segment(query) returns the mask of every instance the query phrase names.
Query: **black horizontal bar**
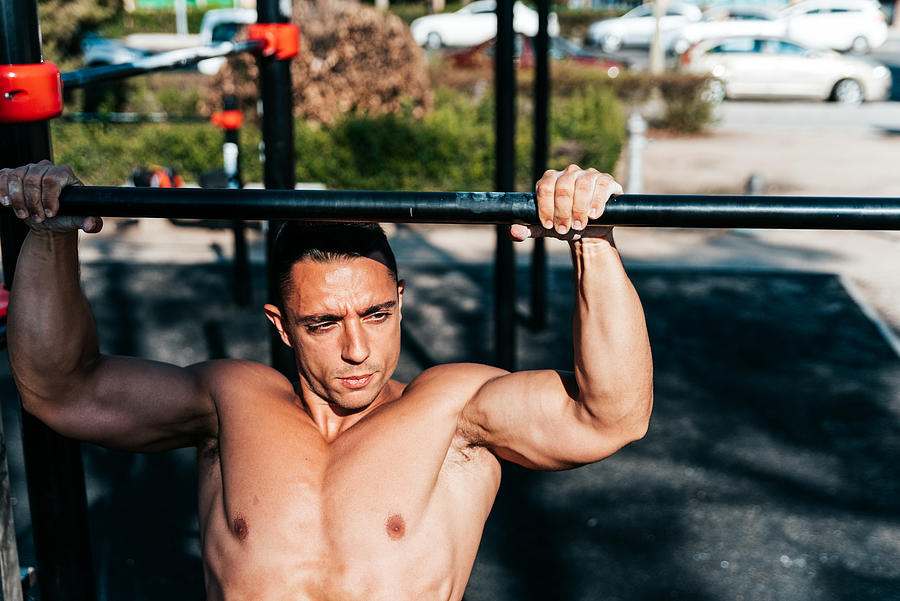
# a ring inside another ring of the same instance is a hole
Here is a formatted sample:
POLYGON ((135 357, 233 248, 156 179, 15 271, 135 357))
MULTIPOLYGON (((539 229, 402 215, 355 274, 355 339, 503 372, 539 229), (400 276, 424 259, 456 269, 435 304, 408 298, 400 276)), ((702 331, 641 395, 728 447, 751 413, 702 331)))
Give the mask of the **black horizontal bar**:
POLYGON ((265 42, 257 40, 238 42, 223 42, 213 45, 168 51, 152 55, 134 62, 93 67, 62 73, 61 78, 64 88, 73 89, 104 82, 120 80, 129 77, 153 72, 186 67, 210 58, 221 57, 260 49, 265 42))
POLYGON ((75 112, 62 115, 58 119, 65 122, 86 123, 98 122, 103 123, 130 124, 155 123, 210 123, 210 117, 201 115, 171 115, 161 112, 156 112, 143 114, 132 112, 75 112))
MULTIPOLYGON (((468 223, 501 224, 514 222, 536 224, 538 220, 533 193, 465 192, 415 192, 229 189, 220 190, 185 188, 73 187, 65 190, 61 202, 62 214, 119 217, 270 220, 371 221, 411 223, 468 223)), ((625 195, 616 197, 608 203, 604 214, 592 224, 652 227, 802 229, 900 230, 900 198, 709 195, 625 195)))

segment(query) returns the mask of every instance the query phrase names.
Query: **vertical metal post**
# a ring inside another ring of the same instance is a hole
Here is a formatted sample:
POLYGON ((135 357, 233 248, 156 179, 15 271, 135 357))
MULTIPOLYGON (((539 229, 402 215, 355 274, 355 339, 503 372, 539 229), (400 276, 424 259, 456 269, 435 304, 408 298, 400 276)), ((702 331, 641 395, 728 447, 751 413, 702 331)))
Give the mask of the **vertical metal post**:
MULTIPOLYGON (((279 60, 274 57, 261 57, 259 61, 261 109, 262 113, 262 134, 264 149, 264 186, 269 189, 293 189, 295 184, 294 133, 291 74, 289 59, 279 60)), ((259 0, 257 7, 259 23, 288 23, 291 19, 291 4, 289 0, 259 0)), ((273 367, 292 378, 296 376, 296 368, 292 354, 273 331, 270 344, 273 367)), ((273 299, 277 284, 269 259, 275 235, 280 224, 276 222, 269 222, 267 232, 267 267, 269 296, 273 299)))
MULTIPOLYGON (((57 435, 31 415, 23 412, 23 442, 29 493, 33 535, 38 565, 38 578, 42 601, 93 601, 96 597, 90 551, 85 486, 80 446, 77 442, 57 435)), ((36 0, 0 0, 0 64, 32 64, 42 62, 40 30, 36 0)), ((50 130, 46 122, 14 125, 0 124, 0 167, 9 167, 51 158, 50 130)), ((4 277, 7 288, 12 285, 16 260, 25 234, 25 227, 4 210, 1 227, 4 277)))
MULTIPOLYGON (((244 220, 233 220, 232 225, 234 244, 233 273, 233 290, 235 301, 240 307, 250 305, 252 288, 249 267, 248 252, 244 220)), ((242 180, 240 170, 239 129, 225 128, 225 142, 223 146, 223 162, 227 183, 227 188, 236 189, 242 188, 242 180)), ((224 99, 224 111, 237 111, 237 103, 234 95, 226 95, 224 99)))
MULTIPOLYGON (((538 0, 537 5, 539 24, 535 44, 534 113, 534 144, 532 180, 536 182, 540 179, 547 167, 549 116, 549 88, 550 84, 548 59, 549 41, 548 24, 550 9, 550 0, 538 0)), ((544 238, 537 238, 534 242, 531 260, 530 315, 530 326, 535 329, 542 329, 546 327, 547 319, 547 258, 544 238)))
MULTIPOLYGON (((513 21, 513 0, 498 0, 497 5, 497 35, 495 68, 496 124, 496 155, 495 188, 502 192, 513 192, 515 185, 515 75, 513 57, 514 40, 513 21)), ((496 366, 509 370, 515 370, 516 341, 515 304, 515 255, 512 242, 508 233, 508 226, 496 226, 496 245, 494 275, 494 358, 496 366)))
POLYGON ((642 194, 644 190, 644 184, 643 153, 646 142, 647 123, 638 112, 633 112, 627 121, 627 131, 629 135, 628 148, 628 171, 627 192, 631 194, 642 194))
POLYGON ((5 437, 2 426, 0 421, 0 594, 1 601, 21 601, 23 597, 23 589, 21 581, 19 560, 12 504, 11 487, 6 450, 5 437))

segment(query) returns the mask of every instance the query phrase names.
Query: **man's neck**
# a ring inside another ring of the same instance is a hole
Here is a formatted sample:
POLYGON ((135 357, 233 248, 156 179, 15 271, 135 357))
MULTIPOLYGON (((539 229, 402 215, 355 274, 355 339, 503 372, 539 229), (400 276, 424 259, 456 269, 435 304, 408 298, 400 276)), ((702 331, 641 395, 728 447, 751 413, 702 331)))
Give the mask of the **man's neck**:
POLYGON ((310 417, 316 427, 321 433, 326 442, 332 442, 347 430, 383 405, 391 402, 399 397, 406 386, 402 383, 390 380, 373 401, 366 406, 354 409, 347 409, 335 403, 327 401, 305 387, 301 383, 297 385, 299 403, 310 417))

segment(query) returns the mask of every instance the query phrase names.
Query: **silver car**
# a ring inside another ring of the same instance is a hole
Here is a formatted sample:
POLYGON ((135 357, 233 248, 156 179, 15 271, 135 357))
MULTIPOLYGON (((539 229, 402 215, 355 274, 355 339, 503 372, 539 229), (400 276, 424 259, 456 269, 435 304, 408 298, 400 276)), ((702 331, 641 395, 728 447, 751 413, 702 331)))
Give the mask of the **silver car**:
POLYGON ((702 41, 689 48, 681 57, 680 66, 683 70, 712 75, 709 91, 713 101, 728 98, 818 98, 856 106, 864 101, 886 100, 891 86, 891 72, 883 65, 867 60, 842 55, 830 50, 809 48, 787 38, 756 36, 741 36, 702 41))

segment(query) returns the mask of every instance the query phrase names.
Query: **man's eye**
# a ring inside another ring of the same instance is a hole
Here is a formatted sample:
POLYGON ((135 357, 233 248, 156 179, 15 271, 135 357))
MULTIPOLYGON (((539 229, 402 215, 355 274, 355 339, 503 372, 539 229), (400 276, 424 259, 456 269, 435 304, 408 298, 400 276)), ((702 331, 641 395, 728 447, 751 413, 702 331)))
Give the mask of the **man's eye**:
POLYGON ((373 314, 369 316, 369 320, 377 322, 385 321, 392 313, 386 312, 379 312, 373 314))
POLYGON ((323 323, 310 324, 305 327, 309 333, 316 333, 325 331, 335 324, 332 322, 321 322, 323 323))

